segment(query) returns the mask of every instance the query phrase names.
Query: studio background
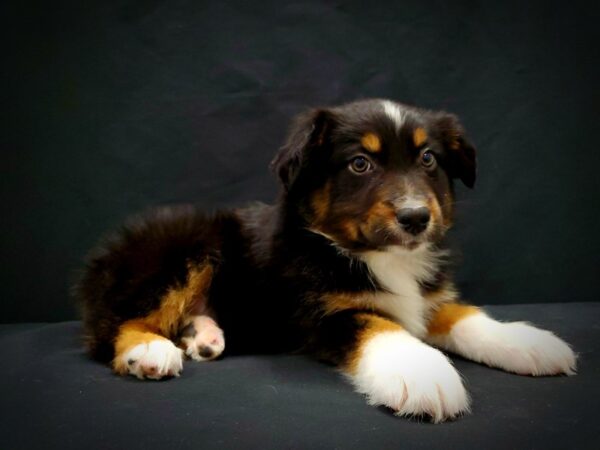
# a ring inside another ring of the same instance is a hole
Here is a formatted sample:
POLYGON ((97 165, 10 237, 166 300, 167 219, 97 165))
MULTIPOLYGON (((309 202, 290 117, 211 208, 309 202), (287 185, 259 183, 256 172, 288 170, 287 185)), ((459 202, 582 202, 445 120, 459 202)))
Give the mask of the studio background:
POLYGON ((290 117, 308 107, 335 104, 369 96, 384 97, 458 114, 479 151, 478 181, 473 192, 458 186, 458 222, 452 235, 463 256, 456 278, 465 298, 477 304, 596 301, 600 291, 599 182, 598 7, 591 2, 534 1, 530 2, 424 1, 352 2, 212 2, 210 1, 3 2, 0 8, 3 26, 2 114, 0 140, 2 148, 1 202, 3 210, 0 222, 2 303, 0 322, 69 320, 78 316, 68 291, 84 256, 102 233, 118 225, 129 215, 153 206, 174 203, 196 203, 209 210, 274 199, 278 184, 266 167, 283 140, 290 117))

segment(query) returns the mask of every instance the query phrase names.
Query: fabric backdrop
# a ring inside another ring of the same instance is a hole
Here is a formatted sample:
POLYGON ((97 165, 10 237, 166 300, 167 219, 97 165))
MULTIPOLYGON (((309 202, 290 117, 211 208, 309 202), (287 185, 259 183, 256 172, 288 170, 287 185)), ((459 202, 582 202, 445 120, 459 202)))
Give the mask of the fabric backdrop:
POLYGON ((479 177, 474 191, 459 188, 459 217, 453 238, 462 251, 458 280, 466 298, 478 304, 597 300, 600 291, 598 222, 600 153, 596 137, 599 120, 598 2, 381 1, 373 2, 331 1, 144 1, 52 2, 13 0, 1 4, 3 60, 0 145, 2 160, 0 280, 3 288, 0 322, 69 320, 78 316, 67 290, 83 257, 101 233, 121 222, 127 215, 159 204, 193 202, 212 209, 274 199, 277 185, 266 166, 282 141, 290 117, 307 107, 334 104, 368 96, 386 97, 458 114, 479 151, 479 177))

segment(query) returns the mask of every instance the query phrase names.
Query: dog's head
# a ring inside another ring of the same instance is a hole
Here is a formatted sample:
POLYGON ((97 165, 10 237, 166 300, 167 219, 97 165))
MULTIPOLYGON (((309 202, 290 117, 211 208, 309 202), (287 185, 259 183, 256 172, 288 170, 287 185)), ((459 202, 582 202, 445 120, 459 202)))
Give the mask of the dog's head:
POLYGON ((272 167, 279 177, 284 188, 287 206, 295 209, 305 227, 328 238, 340 248, 351 251, 379 250, 394 246, 414 249, 425 243, 434 243, 440 240, 451 225, 453 209, 453 179, 459 178, 468 188, 474 185, 476 173, 475 148, 465 139, 464 130, 455 116, 442 112, 427 111, 386 100, 364 100, 337 107, 312 110, 297 117, 286 142, 272 163, 272 167))

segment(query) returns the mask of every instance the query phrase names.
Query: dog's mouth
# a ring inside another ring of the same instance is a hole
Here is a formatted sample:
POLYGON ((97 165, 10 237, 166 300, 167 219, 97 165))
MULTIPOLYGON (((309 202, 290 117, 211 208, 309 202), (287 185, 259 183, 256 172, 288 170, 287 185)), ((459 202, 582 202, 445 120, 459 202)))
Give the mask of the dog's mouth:
POLYGON ((409 250, 414 250, 426 243, 422 240, 412 239, 407 241, 401 246, 409 250))
POLYGON ((382 246, 387 247, 395 247, 408 250, 414 250, 419 248, 424 245, 431 244, 434 239, 433 227, 428 227, 427 229, 416 235, 398 229, 393 235, 389 233, 387 234, 388 238, 385 239, 382 246))
POLYGON ((395 248, 402 250, 412 251, 433 243, 436 239, 435 226, 431 224, 424 230, 416 235, 405 231, 399 226, 392 226, 388 222, 387 226, 379 225, 369 227, 365 226, 357 226, 358 231, 351 236, 341 230, 334 229, 326 230, 315 228, 309 228, 310 231, 325 238, 333 245, 341 251, 350 253, 395 248))
POLYGON ((393 218, 389 217, 383 217, 378 220, 374 220, 363 223, 360 227, 367 246, 375 249, 379 249, 385 247, 395 247, 410 250, 417 249, 423 245, 432 243, 439 238, 439 229, 435 219, 428 216, 423 218, 415 217, 406 218, 403 211, 396 213, 393 218))

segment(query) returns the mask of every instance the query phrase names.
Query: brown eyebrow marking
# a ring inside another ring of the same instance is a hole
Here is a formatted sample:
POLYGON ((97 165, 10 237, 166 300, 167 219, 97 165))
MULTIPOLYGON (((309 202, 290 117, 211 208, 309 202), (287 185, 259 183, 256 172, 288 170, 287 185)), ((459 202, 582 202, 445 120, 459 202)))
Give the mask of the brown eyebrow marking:
POLYGON ((413 135, 413 142, 415 146, 415 147, 419 147, 423 145, 426 142, 427 138, 427 134, 425 130, 421 127, 419 127, 414 130, 413 135))
POLYGON ((381 142, 379 137, 375 133, 369 132, 363 135, 361 139, 361 145, 367 150, 371 152, 377 153, 377 152, 381 151, 381 142))

